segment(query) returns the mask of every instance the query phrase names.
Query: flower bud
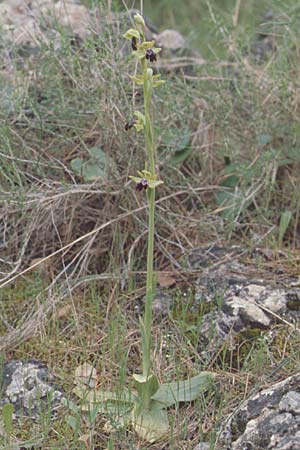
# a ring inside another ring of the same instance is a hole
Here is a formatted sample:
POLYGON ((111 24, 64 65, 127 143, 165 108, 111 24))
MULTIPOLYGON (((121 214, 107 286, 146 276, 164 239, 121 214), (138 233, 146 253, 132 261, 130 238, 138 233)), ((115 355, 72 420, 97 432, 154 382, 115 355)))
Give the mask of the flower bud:
POLYGON ((143 32, 144 32, 145 28, 145 23, 143 17, 139 14, 137 13, 134 17, 134 21, 137 27, 140 27, 143 32))

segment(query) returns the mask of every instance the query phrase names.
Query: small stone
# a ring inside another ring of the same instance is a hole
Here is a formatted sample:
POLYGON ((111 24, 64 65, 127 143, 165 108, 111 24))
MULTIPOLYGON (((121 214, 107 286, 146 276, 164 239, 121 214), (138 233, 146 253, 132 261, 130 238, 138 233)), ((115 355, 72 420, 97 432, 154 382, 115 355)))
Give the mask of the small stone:
POLYGON ((210 443, 204 442, 203 443, 199 443, 194 449, 195 450, 210 450, 211 448, 211 447, 210 443))
POLYGON ((167 29, 162 32, 154 36, 157 45, 165 49, 173 50, 177 50, 186 47, 186 42, 184 38, 178 31, 171 29, 167 29))
POLYGON ((235 296, 231 299, 226 301, 222 309, 226 312, 233 316, 239 316, 245 325, 250 324, 254 327, 266 328, 271 325, 271 320, 262 310, 262 309, 249 299, 248 300, 235 296))
POLYGON ((167 293, 160 289, 157 289, 155 298, 154 299, 152 304, 152 308, 154 317, 158 318, 159 317, 166 317, 168 314, 173 301, 172 297, 167 293))

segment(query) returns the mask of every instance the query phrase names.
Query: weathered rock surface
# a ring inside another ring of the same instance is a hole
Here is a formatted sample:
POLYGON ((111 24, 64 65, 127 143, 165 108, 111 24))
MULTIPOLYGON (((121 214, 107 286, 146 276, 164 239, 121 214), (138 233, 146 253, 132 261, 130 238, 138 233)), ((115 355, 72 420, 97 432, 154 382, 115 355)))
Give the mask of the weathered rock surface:
POLYGON ((30 43, 37 45, 39 41, 45 37, 45 29, 52 23, 57 23, 62 26, 70 28, 74 33, 83 37, 87 34, 89 29, 90 15, 88 10, 85 6, 74 0, 60 0, 56 2, 52 0, 4 0, 0 6, 0 23, 8 38, 16 44, 25 43, 30 43))
POLYGON ((159 319, 160 319, 167 316, 170 310, 171 306, 173 302, 172 296, 167 293, 167 292, 163 290, 158 288, 156 291, 152 306, 154 318, 159 319))
MULTIPOLYGON (((96 24, 103 23, 103 17, 98 17, 96 10, 90 10, 78 0, 4 0, 0 5, 0 24, 7 38, 17 44, 22 44, 29 43, 35 46, 47 40, 45 31, 57 25, 67 28, 74 34, 83 39, 92 32, 100 31, 96 24)), ((187 42, 181 34, 176 30, 168 29, 158 33, 154 26, 145 17, 147 39, 155 39, 158 45, 167 50, 176 51, 188 48, 187 42)), ((130 16, 127 12, 118 14, 112 13, 105 19, 113 25, 117 22, 124 23, 124 31, 127 26, 132 26, 130 16)), ((133 9, 128 12, 133 16, 137 11, 133 9)), ((122 34, 122 29, 117 31, 122 34)))
POLYGON ((226 341, 229 346, 234 344, 234 337, 236 333, 249 329, 262 330, 268 330, 272 324, 285 320, 292 321, 300 317, 300 293, 299 289, 276 284, 272 275, 257 269, 255 262, 245 264, 242 259, 246 251, 237 247, 225 248, 213 246, 209 248, 193 250, 189 259, 190 267, 194 269, 204 269, 198 280, 195 301, 209 306, 210 311, 204 315, 201 327, 201 333, 207 340, 209 351, 213 353, 226 341))
POLYGON ((300 450, 300 375, 294 375, 250 397, 228 423, 226 431, 223 436, 224 449, 237 450, 300 450))
POLYGON ((209 443, 205 442, 199 444, 193 449, 196 450, 211 450, 211 447, 209 443))
MULTIPOLYGON (((89 36, 97 37, 110 35, 110 39, 113 51, 117 50, 122 56, 131 52, 131 45, 122 38, 123 33, 132 26, 132 19, 137 10, 132 9, 128 12, 116 13, 101 12, 99 8, 89 9, 78 0, 4 0, 0 5, 0 27, 3 31, 1 37, 3 46, 11 48, 21 56, 31 56, 36 54, 41 46, 59 48, 61 44, 61 35, 67 35, 75 46, 79 47, 83 40, 89 36)), ((170 29, 158 33, 154 26, 145 17, 146 29, 146 38, 150 40, 154 39, 162 49, 156 67, 160 68, 175 69, 182 67, 187 69, 194 65, 198 65, 204 63, 197 52, 191 50, 183 36, 178 31, 170 29)), ((14 53, 10 51, 10 56, 14 53)))
POLYGON ((209 443, 204 442, 199 444, 193 449, 196 450, 211 450, 211 447, 209 443))
POLYGON ((53 416, 64 398, 62 392, 55 388, 53 384, 53 377, 49 372, 47 366, 41 362, 36 360, 22 361, 15 360, 5 363, 1 369, 1 396, 0 405, 7 403, 13 404, 14 408, 14 416, 20 416, 24 415, 34 418, 42 411, 50 412, 53 416))

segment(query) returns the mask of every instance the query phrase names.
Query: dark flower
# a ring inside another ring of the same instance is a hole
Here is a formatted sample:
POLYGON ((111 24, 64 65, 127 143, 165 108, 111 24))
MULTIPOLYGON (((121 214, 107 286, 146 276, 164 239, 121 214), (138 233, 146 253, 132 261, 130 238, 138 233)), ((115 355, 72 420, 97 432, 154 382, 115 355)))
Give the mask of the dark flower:
POLYGON ((136 37, 132 37, 131 42, 131 44, 132 50, 136 51, 137 49, 137 39, 136 37))
POLYGON ((132 119, 127 123, 125 125, 125 131, 127 131, 131 129, 136 123, 137 122, 136 119, 132 118, 134 119, 132 119))
POLYGON ((148 186, 148 180, 143 178, 140 182, 136 184, 136 190, 139 191, 146 190, 148 186))
POLYGON ((158 59, 157 58, 156 54, 153 49, 147 49, 146 51, 146 55, 145 55, 147 60, 151 60, 149 61, 154 62, 158 59))

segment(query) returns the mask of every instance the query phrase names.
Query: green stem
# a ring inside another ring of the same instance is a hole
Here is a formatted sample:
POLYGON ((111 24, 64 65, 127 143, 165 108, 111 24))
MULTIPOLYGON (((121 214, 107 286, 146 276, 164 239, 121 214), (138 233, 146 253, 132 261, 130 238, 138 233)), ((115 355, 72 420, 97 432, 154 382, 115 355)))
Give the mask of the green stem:
POLYGON ((153 284, 153 260, 154 238, 154 220, 155 198, 155 189, 151 189, 149 193, 148 202, 149 200, 148 235, 147 267, 146 294, 145 308, 144 319, 144 348, 142 349, 143 353, 143 375, 148 376, 150 372, 151 364, 151 355, 150 357, 151 344, 152 313, 153 291, 154 287, 153 284))
MULTIPOLYGON (((142 352, 143 356, 143 375, 147 377, 149 376, 151 367, 151 357, 150 353, 151 349, 152 308, 153 296, 154 292, 153 273, 154 234, 155 199, 155 189, 148 189, 148 196, 149 211, 148 222, 148 238, 147 261, 146 299, 143 326, 142 352)), ((146 60, 142 60, 142 66, 144 77, 144 101, 145 123, 145 139, 148 162, 151 175, 155 176, 155 161, 153 141, 153 135, 150 114, 150 109, 152 94, 152 80, 148 80, 147 68, 147 64, 146 60)))

